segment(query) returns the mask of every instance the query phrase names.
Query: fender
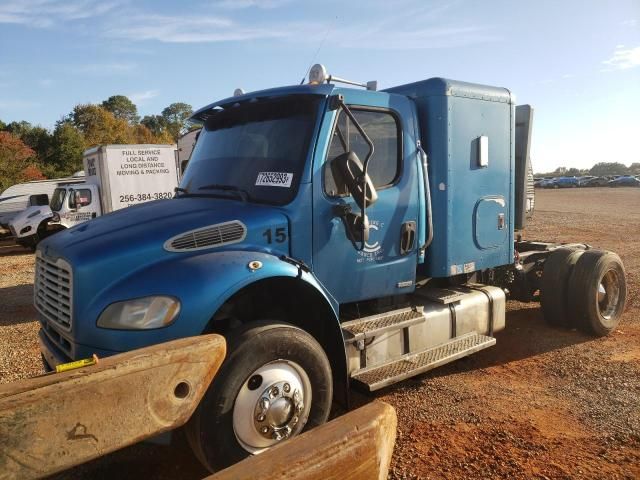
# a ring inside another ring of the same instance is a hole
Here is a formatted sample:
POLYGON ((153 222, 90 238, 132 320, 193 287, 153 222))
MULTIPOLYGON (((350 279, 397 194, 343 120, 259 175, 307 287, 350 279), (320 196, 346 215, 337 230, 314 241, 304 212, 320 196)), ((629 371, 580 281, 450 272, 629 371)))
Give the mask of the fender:
MULTIPOLYGON (((280 277, 297 278, 317 291, 330 307, 333 317, 330 321, 340 330, 337 309, 337 305, 325 291, 313 274, 272 254, 263 252, 234 250, 192 255, 178 253, 160 262, 130 272, 124 277, 114 278, 106 288, 92 295, 92 299, 87 305, 76 305, 75 318, 92 319, 75 323, 75 339, 78 343, 116 352, 125 351, 179 338, 201 334, 217 310, 234 294, 250 284, 261 280, 280 277), (111 303, 152 295, 169 295, 178 298, 181 303, 181 310, 175 321, 169 326, 152 330, 145 330, 142 336, 138 330, 115 330, 99 328, 96 323, 101 312, 111 303), (248 264, 255 261, 261 262, 261 268, 251 269, 248 264)), ((84 286, 77 286, 75 294, 80 298, 87 297, 78 292, 84 286)))
POLYGON ((13 217, 9 223, 9 226, 14 229, 16 239, 27 238, 31 238, 37 234, 39 228, 43 222, 47 222, 53 217, 53 213, 48 206, 31 206, 13 217), (26 227, 30 227, 27 232, 21 233, 26 227))

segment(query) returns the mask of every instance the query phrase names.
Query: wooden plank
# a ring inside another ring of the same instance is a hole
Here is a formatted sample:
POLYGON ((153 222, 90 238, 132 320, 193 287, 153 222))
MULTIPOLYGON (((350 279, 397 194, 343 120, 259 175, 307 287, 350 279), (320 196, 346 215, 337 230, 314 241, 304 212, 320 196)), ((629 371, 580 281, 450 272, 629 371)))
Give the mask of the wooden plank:
POLYGON ((240 480, 244 479, 277 480, 285 479, 326 480, 360 479, 365 480, 386 479, 395 442, 397 421, 395 410, 388 404, 379 401, 375 401, 367 405, 335 419, 330 422, 274 447, 261 454, 250 457, 241 462, 211 476, 205 480, 240 480))
POLYGON ((225 340, 216 334, 177 340, 101 359, 98 364, 73 371, 46 375, 0 386, 0 479, 18 478, 25 479, 42 477, 71 467, 180 426, 188 420, 199 403, 225 356, 225 340))

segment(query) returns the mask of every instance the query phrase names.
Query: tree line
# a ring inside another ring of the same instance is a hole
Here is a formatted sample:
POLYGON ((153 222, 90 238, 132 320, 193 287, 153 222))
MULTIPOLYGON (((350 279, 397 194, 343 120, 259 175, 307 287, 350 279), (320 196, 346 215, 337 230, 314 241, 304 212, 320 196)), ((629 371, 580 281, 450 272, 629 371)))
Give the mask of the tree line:
POLYGON ((560 167, 551 172, 536 174, 535 177, 556 177, 565 176, 576 177, 589 175, 596 176, 630 175, 640 175, 640 162, 634 162, 628 167, 624 164, 617 162, 599 162, 588 169, 584 169, 560 167))
POLYGON ((192 113, 192 107, 188 104, 180 102, 170 104, 158 115, 147 115, 141 118, 138 114, 137 107, 129 98, 123 95, 113 95, 99 104, 77 104, 71 112, 60 119, 51 130, 23 121, 4 123, 0 118, 0 192, 12 185, 26 181, 69 176, 82 168, 82 157, 85 150, 93 146, 103 144, 170 144, 175 143, 183 130, 188 127, 185 123, 192 113))

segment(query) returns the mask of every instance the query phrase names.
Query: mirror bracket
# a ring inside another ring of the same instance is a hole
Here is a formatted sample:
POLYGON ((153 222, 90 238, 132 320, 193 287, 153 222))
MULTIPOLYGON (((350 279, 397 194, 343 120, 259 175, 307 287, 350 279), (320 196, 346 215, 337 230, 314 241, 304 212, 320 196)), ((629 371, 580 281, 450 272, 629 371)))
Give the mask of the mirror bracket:
POLYGON ((356 250, 363 250, 365 245, 369 238, 369 231, 370 231, 368 219, 365 214, 364 218, 362 215, 353 213, 350 205, 345 204, 333 205, 333 212, 335 216, 342 219, 348 237, 356 250), (363 217, 365 221, 361 221, 363 217))

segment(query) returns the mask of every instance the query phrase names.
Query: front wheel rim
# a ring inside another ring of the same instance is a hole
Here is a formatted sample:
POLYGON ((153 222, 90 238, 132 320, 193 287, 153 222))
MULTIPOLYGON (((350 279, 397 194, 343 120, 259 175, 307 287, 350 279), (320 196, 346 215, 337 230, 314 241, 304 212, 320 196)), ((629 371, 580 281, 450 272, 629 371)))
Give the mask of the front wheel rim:
POLYGON ((233 427, 236 438, 241 446, 250 453, 256 454, 299 433, 307 423, 311 407, 312 395, 311 383, 304 369, 295 362, 280 359, 270 362, 260 367, 248 376, 237 394, 233 410, 233 427))

